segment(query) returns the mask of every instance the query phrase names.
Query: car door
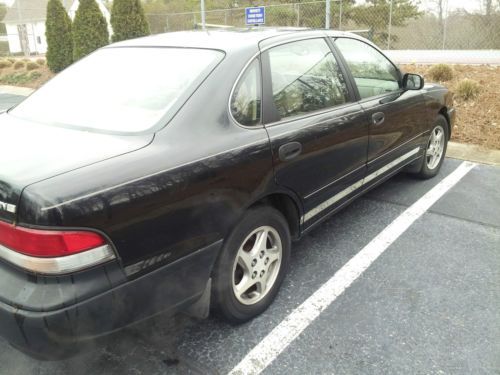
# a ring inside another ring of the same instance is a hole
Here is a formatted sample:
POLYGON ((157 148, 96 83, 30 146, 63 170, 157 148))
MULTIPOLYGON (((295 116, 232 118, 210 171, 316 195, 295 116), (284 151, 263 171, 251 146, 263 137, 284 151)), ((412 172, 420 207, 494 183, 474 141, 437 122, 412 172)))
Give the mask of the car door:
POLYGON ((384 55, 377 49, 361 40, 345 37, 335 38, 334 43, 349 69, 360 104, 366 112, 370 127, 368 153, 367 176, 365 184, 382 174, 421 155, 420 147, 425 141, 428 130, 428 121, 424 98, 421 91, 402 91, 402 78, 399 69, 384 55))
POLYGON ((310 39, 287 42, 267 49, 262 53, 263 73, 264 122, 271 141, 276 182, 282 187, 293 191, 303 202, 304 215, 303 220, 306 227, 316 222, 333 209, 350 197, 364 177, 368 143, 368 125, 361 106, 356 103, 344 69, 338 62, 327 39, 319 37, 310 39))

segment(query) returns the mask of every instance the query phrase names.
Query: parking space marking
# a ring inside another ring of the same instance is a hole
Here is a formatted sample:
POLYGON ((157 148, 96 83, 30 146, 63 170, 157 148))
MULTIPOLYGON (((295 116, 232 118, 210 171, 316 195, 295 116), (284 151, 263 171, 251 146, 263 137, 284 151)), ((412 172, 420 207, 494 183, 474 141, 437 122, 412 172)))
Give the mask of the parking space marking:
POLYGON ((230 371, 229 375, 250 374, 259 374, 277 358, 315 319, 363 273, 368 267, 422 215, 448 191, 475 167, 476 163, 463 162, 450 174, 407 209, 381 232, 357 254, 352 258, 312 295, 292 312, 259 343, 230 371))

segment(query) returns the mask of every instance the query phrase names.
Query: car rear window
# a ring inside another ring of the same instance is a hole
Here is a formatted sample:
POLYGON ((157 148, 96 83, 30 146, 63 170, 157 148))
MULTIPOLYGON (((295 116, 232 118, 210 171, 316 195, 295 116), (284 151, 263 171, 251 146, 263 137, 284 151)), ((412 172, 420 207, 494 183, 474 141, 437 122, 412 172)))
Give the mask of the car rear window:
POLYGON ((15 108, 9 112, 12 116, 49 125, 74 127, 92 131, 119 133, 139 133, 167 123, 172 116, 223 58, 224 54, 219 51, 204 49, 174 48, 108 48, 97 51, 59 74, 15 108))

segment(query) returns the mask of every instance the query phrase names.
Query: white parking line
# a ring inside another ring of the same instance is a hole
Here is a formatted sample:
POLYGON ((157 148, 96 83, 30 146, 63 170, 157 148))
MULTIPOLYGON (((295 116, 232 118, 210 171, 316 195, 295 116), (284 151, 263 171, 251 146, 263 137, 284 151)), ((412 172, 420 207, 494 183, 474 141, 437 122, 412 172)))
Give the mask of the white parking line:
POLYGON ((242 361, 230 371, 230 375, 251 374, 259 374, 277 358, 281 352, 287 348, 320 314, 324 310, 356 280, 376 259, 422 215, 450 189, 462 179, 476 164, 468 162, 463 162, 456 169, 399 216, 358 253, 352 258, 312 295, 291 313, 245 356, 242 361))

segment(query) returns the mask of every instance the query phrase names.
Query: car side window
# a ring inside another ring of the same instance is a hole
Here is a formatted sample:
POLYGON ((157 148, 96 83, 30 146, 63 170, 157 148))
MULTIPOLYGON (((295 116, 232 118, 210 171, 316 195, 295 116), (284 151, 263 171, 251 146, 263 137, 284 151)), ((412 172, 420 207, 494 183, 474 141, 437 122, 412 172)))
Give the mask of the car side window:
POLYGON ((249 65, 237 84, 233 93, 231 100, 231 111, 235 120, 241 125, 250 126, 254 126, 261 123, 261 85, 260 62, 256 59, 249 65))
POLYGON ((269 52, 273 100, 281 119, 312 112, 343 104, 349 101, 349 95, 345 79, 341 72, 338 64, 330 48, 324 39, 313 39, 289 43, 272 48, 269 52))
POLYGON ((347 38, 339 38, 334 41, 336 45, 344 57, 353 76, 360 95, 361 99, 396 91, 400 89, 399 81, 400 79, 399 74, 395 66, 383 55, 373 47, 361 41, 347 38))

